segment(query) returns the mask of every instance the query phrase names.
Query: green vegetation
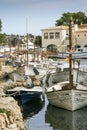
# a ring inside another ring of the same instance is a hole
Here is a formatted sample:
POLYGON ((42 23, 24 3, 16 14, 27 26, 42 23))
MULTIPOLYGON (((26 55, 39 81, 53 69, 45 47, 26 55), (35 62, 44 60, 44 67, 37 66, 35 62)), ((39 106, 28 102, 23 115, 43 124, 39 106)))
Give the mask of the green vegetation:
POLYGON ((2 22, 0 18, 0 33, 2 29, 2 22))
POLYGON ((80 11, 78 12, 77 12, 69 13, 71 12, 63 13, 61 18, 57 20, 56 21, 56 25, 55 23, 56 26, 63 25, 68 25, 69 23, 70 17, 72 17, 74 24, 76 24, 80 25, 81 23, 86 24, 87 22, 87 17, 85 13, 80 11))
POLYGON ((38 46, 42 47, 42 45, 41 36, 39 35, 37 36, 36 37, 35 44, 38 46))
MULTIPOLYGON (((2 44, 6 42, 6 36, 7 35, 3 34, 0 33, 0 44, 2 44)), ((2 31, 2 22, 0 18, 0 32, 2 31)))
POLYGON ((7 110, 3 108, 0 108, 0 113, 6 113, 7 117, 8 116, 10 115, 10 111, 7 110))
POLYGON ((0 44, 5 44, 6 42, 6 34, 1 34, 0 32, 0 44))

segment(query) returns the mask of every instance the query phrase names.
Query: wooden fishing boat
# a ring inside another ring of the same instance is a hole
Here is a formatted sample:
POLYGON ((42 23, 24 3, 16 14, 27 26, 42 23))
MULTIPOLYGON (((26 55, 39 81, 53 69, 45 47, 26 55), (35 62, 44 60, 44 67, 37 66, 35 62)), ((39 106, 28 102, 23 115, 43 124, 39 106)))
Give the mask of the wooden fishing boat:
MULTIPOLYGON (((67 81, 63 81, 56 84, 52 86, 46 88, 46 92, 45 90, 49 103, 55 106, 66 109, 72 111, 74 111, 83 107, 87 105, 87 86, 82 83, 82 80, 81 82, 79 81, 78 83, 78 72, 77 70, 77 75, 76 77, 76 73, 71 73, 73 72, 72 69, 72 53, 70 53, 69 56, 69 80, 67 81), (75 79, 74 77, 75 75, 75 79), (73 80, 74 78, 74 82, 73 80)), ((72 47, 72 20, 70 20, 69 29, 70 36, 69 38, 70 48, 69 48, 71 51, 72 47)))
POLYGON ((9 96, 11 96, 15 98, 15 99, 19 99, 22 103, 23 104, 28 103, 26 102, 32 101, 38 99, 42 98, 40 99, 44 100, 44 95, 43 90, 40 86, 36 86, 31 88, 20 87, 16 87, 12 89, 8 89, 5 93, 9 96))

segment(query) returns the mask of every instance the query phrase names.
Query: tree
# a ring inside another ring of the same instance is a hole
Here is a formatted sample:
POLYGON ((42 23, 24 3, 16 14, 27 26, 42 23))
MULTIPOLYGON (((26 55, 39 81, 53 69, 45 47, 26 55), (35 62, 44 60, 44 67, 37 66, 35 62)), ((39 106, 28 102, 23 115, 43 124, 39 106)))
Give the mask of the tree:
POLYGON ((2 22, 0 18, 0 33, 2 30, 2 22))
POLYGON ((80 11, 78 12, 77 12, 69 13, 71 12, 63 13, 61 18, 57 20, 56 21, 56 25, 55 23, 56 26, 63 25, 68 25, 69 23, 70 17, 72 17, 74 24, 76 24, 80 25, 81 23, 86 24, 87 22, 87 17, 85 13, 80 11))
POLYGON ((40 47, 42 47, 41 36, 39 35, 37 36, 36 37, 35 44, 40 47))
POLYGON ((0 44, 5 44, 6 42, 6 34, 1 34, 0 32, 0 44))
MULTIPOLYGON (((6 34, 4 34, 0 33, 0 39, 0 44, 5 44, 6 42, 6 34)), ((2 22, 0 18, 0 32, 2 31, 2 22)))

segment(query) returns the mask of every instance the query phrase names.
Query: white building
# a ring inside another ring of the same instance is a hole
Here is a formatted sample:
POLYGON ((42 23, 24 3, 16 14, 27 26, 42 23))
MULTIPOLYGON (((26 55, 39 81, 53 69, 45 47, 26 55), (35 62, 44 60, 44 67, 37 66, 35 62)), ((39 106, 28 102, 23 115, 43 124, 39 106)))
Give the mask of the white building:
MULTIPOLYGON (((69 44, 69 27, 67 26, 55 26, 55 27, 43 29, 41 30, 42 32, 42 47, 44 47, 48 49, 46 50, 53 51, 64 51, 68 50, 69 44)), ((79 26, 75 24, 76 25, 73 25, 72 29, 73 31, 72 30, 73 34, 72 32, 73 37, 72 35, 73 48, 76 49, 78 47, 87 47, 87 24, 79 25, 79 26)))

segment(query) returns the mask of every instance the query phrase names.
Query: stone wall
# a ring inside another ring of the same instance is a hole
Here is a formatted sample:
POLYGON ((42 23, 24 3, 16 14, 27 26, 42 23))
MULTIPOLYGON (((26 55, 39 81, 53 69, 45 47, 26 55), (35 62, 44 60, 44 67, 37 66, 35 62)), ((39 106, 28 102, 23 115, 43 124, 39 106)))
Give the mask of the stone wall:
POLYGON ((25 127, 21 111, 20 107, 18 105, 17 101, 15 100, 11 97, 0 97, 0 110, 6 109, 4 110, 8 111, 8 114, 5 112, 6 113, 0 112, 0 130, 26 130, 26 127, 25 127))

